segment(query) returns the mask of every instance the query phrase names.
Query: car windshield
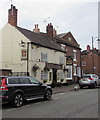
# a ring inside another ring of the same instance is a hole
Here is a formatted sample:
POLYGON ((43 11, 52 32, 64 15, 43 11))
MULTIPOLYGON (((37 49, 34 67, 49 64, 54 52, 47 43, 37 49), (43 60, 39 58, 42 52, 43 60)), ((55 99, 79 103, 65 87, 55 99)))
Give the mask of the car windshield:
POLYGON ((82 76, 82 78, 91 78, 91 76, 82 76))

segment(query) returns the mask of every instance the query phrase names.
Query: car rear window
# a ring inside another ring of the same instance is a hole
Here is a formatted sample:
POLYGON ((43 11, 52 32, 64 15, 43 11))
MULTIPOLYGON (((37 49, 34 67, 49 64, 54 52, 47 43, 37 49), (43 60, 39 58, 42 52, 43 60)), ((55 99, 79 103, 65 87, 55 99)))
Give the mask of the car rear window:
POLYGON ((82 78, 91 78, 91 76, 82 76, 82 78))
POLYGON ((18 78, 9 78, 8 81, 9 84, 19 84, 20 83, 18 78))

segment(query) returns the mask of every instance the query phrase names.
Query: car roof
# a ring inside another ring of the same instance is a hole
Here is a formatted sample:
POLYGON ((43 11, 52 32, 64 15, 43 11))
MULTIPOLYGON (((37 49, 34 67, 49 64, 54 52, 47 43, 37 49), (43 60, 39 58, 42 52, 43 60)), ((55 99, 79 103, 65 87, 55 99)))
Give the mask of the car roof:
POLYGON ((27 77, 28 78, 32 76, 0 76, 0 77, 11 78, 20 78, 18 77, 23 78, 27 77))

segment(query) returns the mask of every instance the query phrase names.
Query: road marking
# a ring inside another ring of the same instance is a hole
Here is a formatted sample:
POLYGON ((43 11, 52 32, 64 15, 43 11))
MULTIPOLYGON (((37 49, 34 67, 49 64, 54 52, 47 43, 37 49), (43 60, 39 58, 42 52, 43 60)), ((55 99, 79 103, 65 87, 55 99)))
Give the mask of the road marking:
POLYGON ((58 98, 54 98, 54 100, 58 100, 58 98))
POLYGON ((64 93, 57 93, 60 95, 64 95, 64 93))
POLYGON ((17 109, 15 108, 11 108, 13 109, 8 109, 7 112, 17 109))

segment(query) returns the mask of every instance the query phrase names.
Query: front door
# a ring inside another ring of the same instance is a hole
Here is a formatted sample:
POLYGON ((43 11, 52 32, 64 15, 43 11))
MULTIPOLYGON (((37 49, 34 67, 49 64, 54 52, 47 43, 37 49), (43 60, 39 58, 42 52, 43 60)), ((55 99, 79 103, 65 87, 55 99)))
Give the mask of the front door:
POLYGON ((57 69, 53 69, 53 82, 57 83, 57 69))

